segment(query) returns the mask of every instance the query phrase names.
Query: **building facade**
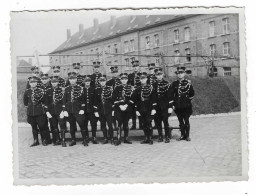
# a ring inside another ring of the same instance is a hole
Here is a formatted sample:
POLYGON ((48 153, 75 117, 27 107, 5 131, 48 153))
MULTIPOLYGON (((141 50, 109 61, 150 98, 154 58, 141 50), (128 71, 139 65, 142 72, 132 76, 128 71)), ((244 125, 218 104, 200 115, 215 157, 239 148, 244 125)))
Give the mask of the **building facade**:
POLYGON ((155 62, 157 66, 163 67, 164 71, 167 76, 174 76, 175 72, 177 66, 186 66, 189 74, 193 76, 205 77, 209 75, 209 70, 211 70, 214 76, 222 76, 239 75, 240 68, 239 59, 239 23, 238 14, 210 14, 208 15, 154 15, 124 16, 117 18, 112 15, 109 21, 101 24, 95 19, 94 19, 92 28, 84 29, 82 24, 79 25, 79 31, 71 36, 70 30, 67 30, 67 40, 51 53, 50 61, 50 65, 63 65, 63 75, 70 71, 72 62, 80 62, 83 66, 82 70, 83 74, 92 74, 92 61, 99 60, 103 63, 102 71, 108 75, 110 71, 109 66, 118 64, 120 71, 130 71, 131 67, 131 61, 138 59, 140 62, 142 71, 147 71, 147 64, 155 62))

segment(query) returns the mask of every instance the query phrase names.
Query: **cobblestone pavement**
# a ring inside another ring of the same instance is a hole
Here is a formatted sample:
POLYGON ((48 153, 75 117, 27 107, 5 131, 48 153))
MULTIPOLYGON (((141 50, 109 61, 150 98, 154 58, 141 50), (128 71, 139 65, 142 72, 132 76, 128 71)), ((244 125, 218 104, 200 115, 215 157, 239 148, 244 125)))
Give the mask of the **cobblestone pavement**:
MULTIPOLYGON (((108 144, 104 145, 100 144, 94 145, 90 143, 88 147, 84 147, 79 140, 76 146, 64 148, 60 146, 54 146, 50 145, 46 147, 40 145, 36 147, 28 147, 33 142, 31 128, 19 128, 19 179, 58 178, 101 178, 154 177, 163 177, 167 176, 178 177, 229 176, 240 176, 242 171, 241 160, 241 141, 240 114, 219 117, 201 118, 197 118, 191 119, 191 142, 183 141, 178 142, 174 139, 180 136, 179 130, 172 130, 173 138, 170 143, 158 143, 156 140, 153 145, 145 145, 140 144, 143 132, 139 130, 132 130, 130 133, 130 139, 134 143, 130 145, 122 143, 119 147, 108 144)), ((170 121, 171 126, 178 126, 177 120, 170 121)), ((98 131, 98 137, 102 137, 102 133, 98 131)), ((153 135, 157 135, 156 129, 153 135)), ((80 136, 80 132, 76 134, 80 136)))

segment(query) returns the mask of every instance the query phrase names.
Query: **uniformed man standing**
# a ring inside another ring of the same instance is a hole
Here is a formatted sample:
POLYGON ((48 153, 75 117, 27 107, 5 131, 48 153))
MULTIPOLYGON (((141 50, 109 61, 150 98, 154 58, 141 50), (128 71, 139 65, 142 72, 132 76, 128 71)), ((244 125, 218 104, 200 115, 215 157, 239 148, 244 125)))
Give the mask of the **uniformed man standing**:
POLYGON ((100 68, 100 64, 102 64, 98 61, 95 62, 93 62, 93 67, 94 73, 90 76, 91 78, 91 87, 96 88, 100 87, 99 81, 98 81, 100 77, 104 76, 99 72, 100 68))
POLYGON ((171 136, 169 128, 168 118, 169 116, 172 112, 171 95, 171 88, 169 82, 163 79, 163 73, 162 68, 158 68, 156 72, 157 81, 153 84, 154 90, 156 91, 157 95, 156 118, 155 116, 155 118, 156 126, 158 130, 158 142, 162 142, 163 141, 162 128, 162 123, 163 121, 165 132, 165 143, 169 143, 171 138, 171 136))
POLYGON ((58 145, 62 144, 63 147, 66 147, 65 138, 66 125, 65 124, 66 122, 64 118, 63 107, 63 101, 65 89, 64 88, 59 86, 59 77, 57 76, 53 76, 51 80, 52 87, 47 93, 47 104, 49 112, 51 116, 50 119, 52 130, 53 145, 58 145), (61 132, 61 141, 60 141, 58 125, 60 126, 61 132))
POLYGON ((36 77, 31 77, 29 81, 30 88, 25 91, 23 98, 23 102, 26 107, 27 105, 27 119, 28 123, 32 126, 32 132, 34 140, 33 145, 32 143, 31 147, 39 145, 38 136, 38 126, 41 135, 42 143, 45 147, 48 143, 47 142, 46 134, 47 124, 47 118, 45 113, 49 114, 49 112, 47 112, 47 107, 44 107, 46 103, 46 97, 43 89, 39 87, 37 87, 38 78, 36 77))
POLYGON ((70 124, 70 131, 72 142, 68 145, 71 146, 76 145, 75 129, 76 123, 77 122, 80 127, 84 146, 88 146, 88 138, 86 138, 85 118, 84 113, 85 105, 85 101, 83 89, 80 85, 76 84, 77 80, 77 76, 75 72, 70 72, 68 75, 70 84, 65 90, 63 101, 63 115, 68 118, 68 120, 70 124))
MULTIPOLYGON (((46 73, 47 74, 42 74, 41 77, 41 87, 44 91, 45 95, 47 94, 52 87, 50 82, 48 74, 46 73)), ((47 125, 46 133, 47 139, 48 144, 52 143, 51 138, 49 127, 49 125, 47 125)), ((53 129, 52 123, 50 123, 50 128, 52 132, 54 128, 53 129)))
MULTIPOLYGON (((82 86, 82 88, 84 84, 84 80, 85 76, 80 74, 81 64, 79 63, 74 63, 72 64, 73 68, 73 72, 75 72, 77 76, 76 75, 77 80, 76 85, 82 86)), ((69 78, 66 83, 66 86, 69 86, 70 84, 69 78)))
POLYGON ((181 133, 181 137, 177 139, 177 141, 184 140, 190 141, 190 126, 189 119, 192 113, 192 105, 191 100, 193 99, 194 95, 194 90, 190 80, 185 79, 186 72, 186 68, 184 67, 177 67, 177 71, 176 72, 178 79, 172 83, 172 104, 174 105, 174 109, 179 121, 181 133))
MULTIPOLYGON (((110 67, 111 72, 113 76, 110 80, 108 80, 106 84, 107 86, 111 86, 113 90, 118 86, 122 84, 118 74, 118 66, 114 66, 110 67)), ((117 120, 115 116, 113 116, 112 120, 114 128, 114 130, 118 130, 117 127, 117 120)))
POLYGON ((30 83, 29 82, 32 77, 33 77, 37 79, 37 87, 41 87, 41 82, 39 68, 35 66, 34 65, 31 69, 32 73, 32 76, 28 78, 26 86, 26 89, 29 89, 30 87, 30 83))
POLYGON ((85 106, 85 125, 86 137, 90 138, 89 137, 88 126, 88 122, 90 121, 92 133, 92 143, 94 144, 98 144, 98 142, 96 138, 97 122, 96 118, 94 114, 94 107, 93 107, 95 95, 95 89, 90 86, 91 80, 91 78, 90 77, 86 77, 84 81, 84 88, 85 106))
POLYGON ((133 143, 128 140, 128 137, 129 132, 128 123, 131 112, 133 111, 133 101, 131 100, 131 96, 133 91, 132 86, 127 84, 128 80, 128 74, 126 73, 121 73, 120 76, 121 81, 122 85, 116 86, 116 87, 113 92, 114 111, 114 115, 118 122, 118 131, 117 135, 118 141, 117 139, 116 145, 117 145, 121 144, 121 140, 122 130, 124 130, 124 143, 131 144, 133 143))
MULTIPOLYGON (((138 88, 141 84, 140 81, 140 77, 141 73, 139 71, 139 61, 137 60, 133 61, 132 62, 133 72, 128 75, 128 84, 132 85, 134 88, 134 89, 138 88)), ((135 108, 131 115, 133 116, 131 116, 132 118, 132 122, 133 124, 131 129, 136 129, 136 113, 135 108)), ((142 125, 140 119, 139 122, 139 127, 141 128, 142 125)), ((138 118, 140 118, 139 116, 138 118)))
POLYGON ((101 129, 103 132, 104 140, 103 144, 107 144, 109 139, 111 140, 111 144, 113 144, 113 135, 112 116, 112 104, 113 106, 112 99, 112 95, 113 91, 112 87, 106 85, 106 78, 107 77, 103 76, 99 78, 100 87, 96 88, 95 93, 95 102, 94 100, 95 115, 98 119, 99 118, 101 125, 101 129), (106 122, 108 126, 108 130, 107 132, 106 124, 106 122))
POLYGON ((132 99, 134 102, 136 110, 136 114, 141 117, 142 123, 142 128, 144 131, 145 139, 140 143, 143 144, 148 144, 152 145, 153 143, 152 136, 153 132, 152 125, 151 123, 153 118, 156 113, 156 95, 152 85, 147 84, 147 73, 143 72, 140 77, 141 85, 136 89, 135 90, 132 95, 132 99))
POLYGON ((53 66, 52 68, 53 74, 54 75, 49 78, 52 79, 54 77, 58 77, 58 86, 64 88, 66 84, 65 79, 64 80, 61 76, 60 78, 60 66, 56 65, 58 66, 53 66))
POLYGON ((155 63, 151 63, 149 64, 148 65, 149 73, 147 79, 148 77, 147 83, 151 85, 152 85, 156 82, 155 69, 155 63))

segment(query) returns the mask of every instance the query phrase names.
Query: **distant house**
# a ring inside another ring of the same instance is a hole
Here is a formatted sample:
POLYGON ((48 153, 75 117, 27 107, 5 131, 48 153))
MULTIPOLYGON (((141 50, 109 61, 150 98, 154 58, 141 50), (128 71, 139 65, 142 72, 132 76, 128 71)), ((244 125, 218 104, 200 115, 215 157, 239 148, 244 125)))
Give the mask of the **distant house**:
POLYGON ((19 62, 19 63, 17 67, 17 79, 19 80, 23 80, 28 78, 31 73, 31 70, 32 64, 22 59, 19 62))

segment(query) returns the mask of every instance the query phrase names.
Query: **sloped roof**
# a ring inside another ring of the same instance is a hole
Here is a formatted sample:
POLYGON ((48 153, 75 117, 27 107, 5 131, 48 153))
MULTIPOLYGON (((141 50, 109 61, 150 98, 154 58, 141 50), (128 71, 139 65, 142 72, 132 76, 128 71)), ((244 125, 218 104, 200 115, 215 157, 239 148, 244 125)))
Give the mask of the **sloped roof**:
POLYGON ((77 32, 53 51, 51 54, 57 53, 59 52, 66 51, 96 42, 102 41, 100 40, 114 37, 123 34, 130 33, 136 31, 140 29, 153 27, 169 21, 174 21, 179 19, 184 18, 185 15, 136 15, 132 16, 123 16, 116 18, 116 25, 112 26, 111 20, 105 22, 98 25, 98 29, 96 30, 92 27, 85 29, 81 35, 77 32))
POLYGON ((19 61, 19 63, 17 67, 17 72, 20 73, 26 73, 31 72, 32 65, 28 62, 22 59, 19 61))

